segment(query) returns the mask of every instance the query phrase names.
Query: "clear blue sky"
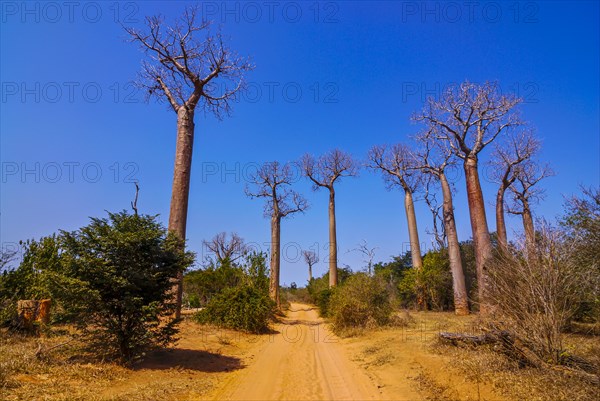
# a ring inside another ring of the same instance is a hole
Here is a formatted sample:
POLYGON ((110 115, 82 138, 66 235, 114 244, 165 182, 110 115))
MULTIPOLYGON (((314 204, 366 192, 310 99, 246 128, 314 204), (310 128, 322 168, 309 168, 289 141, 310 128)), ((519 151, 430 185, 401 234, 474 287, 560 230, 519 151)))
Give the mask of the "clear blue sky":
MULTIPOLYGON (((453 82, 497 80, 505 91, 517 91, 526 99, 521 111, 543 139, 543 157, 559 174, 545 182, 547 199, 536 208, 536 215, 553 219, 562 213, 563 196, 577 193, 579 184, 598 186, 600 178, 599 105, 599 2, 480 2, 472 9, 469 2, 320 2, 277 2, 224 3, 203 2, 206 17, 217 20, 235 50, 251 56, 257 68, 248 77, 253 91, 235 106, 233 116, 220 121, 209 115, 197 114, 188 228, 189 247, 201 253, 201 241, 221 231, 233 231, 268 250, 269 221, 263 217, 261 201, 246 198, 244 177, 252 166, 270 160, 291 161, 308 152, 319 154, 337 146, 363 159, 370 145, 408 141, 418 128, 410 122, 410 115, 421 108, 425 96, 453 82)), ((140 211, 158 215, 167 223, 175 143, 175 114, 164 105, 143 102, 143 96, 128 84, 139 70, 143 57, 136 47, 128 43, 117 20, 134 24, 155 13, 176 17, 186 2, 83 2, 71 6, 69 2, 8 2, 2 2, 1 55, 1 243, 7 248, 21 239, 36 238, 62 229, 71 230, 86 224, 90 217, 129 207, 135 189, 127 177, 140 181, 140 211)), ((400 253, 408 240, 401 192, 387 192, 380 177, 364 170, 359 178, 343 180, 337 188, 337 213, 340 262, 358 269, 363 265, 358 253, 346 253, 363 239, 378 247, 376 260, 385 260, 400 253)), ((326 271, 327 217, 327 193, 312 192, 309 184, 301 179, 295 186, 312 204, 307 212, 282 223, 282 282, 306 282, 306 265, 296 257, 299 250, 319 244, 322 256, 316 274, 326 271)), ((455 203, 460 240, 471 237, 463 181, 457 179, 455 203)), ((417 207, 422 242, 429 244, 430 213, 421 201, 417 207)), ((496 186, 483 181, 490 228, 494 230, 492 203, 496 186)), ((509 233, 520 233, 520 220, 509 216, 509 233)), ((485 163, 491 148, 481 156, 485 163)))

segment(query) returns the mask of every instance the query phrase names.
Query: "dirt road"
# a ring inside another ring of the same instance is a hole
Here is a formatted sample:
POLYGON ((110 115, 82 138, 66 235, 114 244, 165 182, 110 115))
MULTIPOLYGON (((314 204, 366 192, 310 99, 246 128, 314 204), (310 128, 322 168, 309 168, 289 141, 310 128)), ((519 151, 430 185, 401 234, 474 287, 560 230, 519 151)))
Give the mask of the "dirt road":
POLYGON ((267 337, 256 354, 256 359, 248 368, 237 371, 213 395, 213 400, 373 400, 382 398, 377 387, 358 366, 348 359, 336 337, 326 328, 314 307, 301 304, 292 304, 287 316, 275 328, 277 332, 267 337))

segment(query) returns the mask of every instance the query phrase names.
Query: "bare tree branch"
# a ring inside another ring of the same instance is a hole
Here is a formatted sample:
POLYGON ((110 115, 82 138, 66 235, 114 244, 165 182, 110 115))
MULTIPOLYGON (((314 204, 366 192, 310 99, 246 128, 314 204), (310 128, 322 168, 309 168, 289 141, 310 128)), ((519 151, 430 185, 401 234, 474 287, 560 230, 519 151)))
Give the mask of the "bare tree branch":
POLYGON ((227 238, 227 233, 221 232, 216 235, 209 241, 203 241, 203 245, 210 251, 215 254, 217 261, 221 263, 226 260, 228 260, 233 263, 247 254, 249 249, 244 240, 236 233, 232 233, 230 239, 227 238))
POLYGON ((506 130, 522 125, 522 120, 511 110, 523 100, 514 96, 501 94, 496 83, 487 82, 481 86, 467 81, 459 85, 449 87, 440 99, 429 98, 423 112, 414 116, 412 120, 425 122, 427 126, 436 128, 435 138, 448 141, 457 156, 461 158, 474 157, 506 130))
POLYGON ((227 47, 220 33, 213 34, 210 29, 211 23, 207 21, 196 22, 199 11, 198 6, 186 8, 184 13, 171 27, 167 27, 163 16, 146 17, 145 30, 141 30, 131 27, 124 27, 132 42, 139 44, 150 60, 144 63, 138 85, 146 90, 150 97, 166 98, 175 112, 182 106, 193 110, 199 102, 205 111, 209 111, 219 118, 231 113, 231 103, 245 87, 244 74, 254 68, 247 58, 238 56, 227 47), (200 37, 201 32, 206 34, 205 38, 200 37))
POLYGON ((396 144, 391 147, 385 146, 375 146, 370 149, 368 156, 367 168, 374 170, 380 170, 387 185, 388 189, 398 186, 411 193, 415 192, 421 184, 419 175, 415 170, 415 156, 412 150, 403 144, 396 144))
POLYGON ((295 191, 289 188, 293 183, 294 175, 290 164, 281 165, 278 161, 265 163, 256 172, 249 177, 250 182, 254 187, 253 191, 247 185, 246 190, 247 197, 256 198, 267 198, 264 210, 265 217, 275 216, 281 218, 299 212, 304 212, 308 207, 308 201, 295 191))
POLYGON ((358 174, 359 166, 349 154, 337 149, 333 150, 316 159, 311 155, 305 154, 300 161, 300 165, 306 177, 310 179, 313 184, 313 189, 316 190, 321 187, 324 187, 332 190, 335 182, 341 177, 350 176, 355 176, 358 174))

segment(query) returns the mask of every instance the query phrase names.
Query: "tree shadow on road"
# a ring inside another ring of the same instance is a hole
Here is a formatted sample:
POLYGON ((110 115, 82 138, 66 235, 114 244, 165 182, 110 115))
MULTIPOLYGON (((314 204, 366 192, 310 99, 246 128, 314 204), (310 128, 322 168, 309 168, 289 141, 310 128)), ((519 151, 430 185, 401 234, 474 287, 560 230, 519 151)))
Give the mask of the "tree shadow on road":
POLYGON ((193 370, 212 373, 217 372, 226 372, 241 369, 245 367, 241 359, 234 357, 219 354, 201 350, 174 348, 176 349, 163 349, 151 352, 145 359, 134 366, 135 370, 149 369, 154 370, 164 370, 174 368, 193 370))

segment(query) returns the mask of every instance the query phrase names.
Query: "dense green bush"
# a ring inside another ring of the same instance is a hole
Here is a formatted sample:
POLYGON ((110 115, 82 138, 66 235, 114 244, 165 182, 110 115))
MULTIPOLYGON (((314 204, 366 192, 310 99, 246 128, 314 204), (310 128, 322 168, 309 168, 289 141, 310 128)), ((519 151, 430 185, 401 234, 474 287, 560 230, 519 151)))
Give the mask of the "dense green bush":
POLYGON ((19 299, 52 299, 52 323, 73 320, 81 309, 81 300, 87 295, 86 284, 82 283, 75 277, 70 276, 66 270, 63 261, 61 244, 62 236, 52 235, 42 238, 38 241, 30 240, 21 243, 23 250, 23 259, 17 267, 3 272, 0 282, 0 301, 3 306, 0 316, 3 325, 16 323, 16 304, 19 299))
POLYGON ((356 273, 348 278, 344 283, 334 288, 329 299, 328 313, 332 321, 334 330, 340 332, 348 329, 370 327, 384 325, 388 323, 392 312, 392 306, 386 284, 380 277, 371 277, 364 273, 356 273))
POLYGON ((81 298, 81 309, 76 320, 92 343, 107 354, 117 356, 124 361, 129 361, 141 355, 147 348, 165 345, 173 341, 177 322, 171 318, 175 310, 172 289, 172 281, 178 274, 193 263, 193 254, 184 252, 182 242, 171 234, 156 220, 156 216, 139 216, 122 213, 109 213, 109 217, 104 219, 94 218, 89 225, 71 233, 63 232, 61 238, 63 249, 62 257, 67 276, 81 282, 86 288, 86 296, 81 298))
POLYGON ((89 225, 73 232, 62 232, 57 236, 46 237, 39 241, 30 241, 25 244, 25 255, 19 267, 2 275, 2 297, 13 299, 32 299, 51 298, 54 309, 76 323, 84 339, 97 353, 129 362, 142 355, 145 349, 168 344, 174 339, 177 321, 170 319, 175 307, 171 290, 173 277, 193 263, 193 254, 184 252, 181 241, 170 235, 154 216, 139 216, 122 213, 109 213, 108 218, 94 218, 89 225))
POLYGON ((220 263, 212 263, 200 270, 193 270, 184 274, 183 289, 183 304, 193 308, 204 307, 213 297, 228 288, 237 287, 243 283, 245 275, 243 268, 239 266, 232 265, 227 259, 220 263))
POLYGON ((228 328, 254 333, 262 333, 268 330, 269 322, 275 310, 275 303, 264 291, 247 284, 226 289, 212 298, 205 308, 197 313, 196 317, 199 322, 204 323, 209 323, 228 328))
POLYGON ((399 298, 400 302, 403 307, 422 307, 427 309, 442 310, 446 310, 451 309, 453 304, 452 285, 452 279, 450 271, 448 257, 446 251, 430 251, 423 258, 423 267, 420 269, 412 269, 405 270, 398 284, 399 298), (417 305, 418 301, 423 304, 417 305))
MULTIPOLYGON (((331 295, 331 291, 329 287, 329 272, 326 272, 322 277, 310 279, 307 289, 311 302, 319 308, 321 316, 328 316, 328 311, 329 299, 331 295)), ((338 269, 338 285, 342 284, 352 275, 352 271, 347 267, 338 269)))
POLYGON ((201 304, 206 307, 195 316, 200 323, 209 323, 233 329, 256 333, 265 332, 268 328, 269 322, 274 315, 275 309, 275 303, 269 298, 269 279, 267 271, 265 254, 252 254, 247 256, 245 262, 239 266, 232 266, 227 260, 210 266, 206 269, 189 273, 188 276, 186 292, 188 297, 203 297, 201 304))

